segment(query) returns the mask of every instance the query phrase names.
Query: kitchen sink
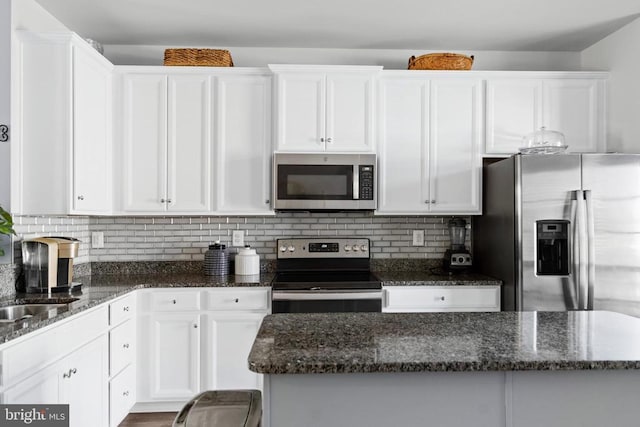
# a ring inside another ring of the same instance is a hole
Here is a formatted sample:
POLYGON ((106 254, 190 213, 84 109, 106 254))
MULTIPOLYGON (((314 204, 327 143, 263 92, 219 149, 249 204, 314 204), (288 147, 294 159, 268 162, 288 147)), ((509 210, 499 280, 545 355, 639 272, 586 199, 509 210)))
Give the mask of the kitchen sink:
POLYGON ((22 304, 0 307, 0 323, 9 323, 27 319, 36 316, 44 314, 56 314, 51 311, 69 307, 68 304, 58 303, 54 304, 22 304))

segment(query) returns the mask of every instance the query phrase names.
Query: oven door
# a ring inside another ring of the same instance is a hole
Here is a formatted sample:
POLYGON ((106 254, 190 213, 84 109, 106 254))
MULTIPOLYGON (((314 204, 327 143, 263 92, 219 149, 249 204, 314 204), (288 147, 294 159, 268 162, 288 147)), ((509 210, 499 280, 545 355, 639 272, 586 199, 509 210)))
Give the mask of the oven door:
POLYGON ((334 290, 328 291, 299 290, 285 291, 274 290, 272 293, 272 313, 318 313, 341 312, 381 312, 382 308, 382 290, 361 290, 355 291, 351 290, 345 291, 334 290))

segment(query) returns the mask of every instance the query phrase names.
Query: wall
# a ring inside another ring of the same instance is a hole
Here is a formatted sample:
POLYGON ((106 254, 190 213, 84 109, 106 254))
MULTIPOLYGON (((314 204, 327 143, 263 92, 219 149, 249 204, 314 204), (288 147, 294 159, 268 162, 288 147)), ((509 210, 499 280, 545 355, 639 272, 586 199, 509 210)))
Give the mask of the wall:
POLYGON ((581 52, 582 66, 586 68, 606 70, 610 70, 610 77, 608 97, 608 145, 611 151, 640 153, 640 56, 637 48, 640 44, 640 17, 621 29, 581 52))
MULTIPOLYGON (((382 65, 386 69, 406 69, 409 58, 413 55, 418 56, 432 51, 424 51, 389 49, 331 49, 223 47, 231 52, 235 66, 244 67, 263 67, 269 64, 323 64, 346 65, 382 65)), ((473 70, 532 70, 573 71, 581 69, 580 52, 523 52, 485 51, 467 52, 456 50, 456 52, 475 56, 473 70)), ((107 45, 105 45, 105 56, 117 65, 162 65, 165 48, 174 46, 107 45)))

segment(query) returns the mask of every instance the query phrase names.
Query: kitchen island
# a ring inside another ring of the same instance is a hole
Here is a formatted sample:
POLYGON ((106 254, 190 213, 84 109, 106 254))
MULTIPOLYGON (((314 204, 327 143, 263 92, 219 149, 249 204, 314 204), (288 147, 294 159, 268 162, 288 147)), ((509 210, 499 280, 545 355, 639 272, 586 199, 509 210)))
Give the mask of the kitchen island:
POLYGON ((271 427, 303 426, 518 426, 637 426, 640 413, 640 319, 616 313, 589 312, 407 313, 278 314, 265 317, 248 359, 251 371, 266 374, 265 411, 271 427))

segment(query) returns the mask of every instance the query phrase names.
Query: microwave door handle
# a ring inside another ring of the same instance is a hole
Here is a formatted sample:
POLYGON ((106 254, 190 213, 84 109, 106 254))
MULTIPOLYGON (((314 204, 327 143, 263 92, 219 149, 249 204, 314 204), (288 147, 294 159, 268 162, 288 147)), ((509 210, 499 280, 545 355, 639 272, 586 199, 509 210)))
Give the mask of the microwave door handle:
POLYGON ((352 190, 353 192, 352 197, 353 195, 353 200, 358 200, 359 198, 359 166, 357 165, 353 165, 353 175, 352 173, 353 188, 352 190))

